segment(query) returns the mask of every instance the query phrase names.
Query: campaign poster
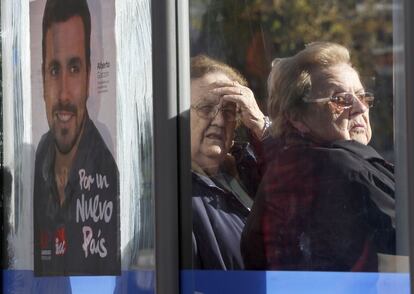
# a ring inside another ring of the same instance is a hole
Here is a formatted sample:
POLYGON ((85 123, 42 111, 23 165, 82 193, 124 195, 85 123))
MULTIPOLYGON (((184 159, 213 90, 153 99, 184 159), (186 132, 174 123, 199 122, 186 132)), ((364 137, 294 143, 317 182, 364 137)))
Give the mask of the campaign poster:
POLYGON ((119 173, 116 160, 116 131, 117 127, 116 84, 115 6, 115 0, 31 0, 30 7, 31 89, 32 93, 32 139, 36 151, 33 176, 33 239, 34 271, 36 276, 101 275, 120 275, 119 173))

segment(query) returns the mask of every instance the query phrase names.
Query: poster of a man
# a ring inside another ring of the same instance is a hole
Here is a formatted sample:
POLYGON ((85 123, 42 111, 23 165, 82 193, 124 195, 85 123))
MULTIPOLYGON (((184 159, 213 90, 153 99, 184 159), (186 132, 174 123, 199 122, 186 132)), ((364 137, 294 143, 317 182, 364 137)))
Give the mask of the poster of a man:
MULTIPOLYGON (((42 57, 41 70, 44 108, 49 129, 41 138, 37 146, 35 162, 33 202, 34 210, 34 270, 36 276, 61 275, 116 275, 120 273, 119 184, 119 175, 114 156, 88 112, 88 100, 96 97, 90 97, 90 82, 92 75, 103 84, 110 82, 105 80, 113 72, 102 72, 102 69, 109 67, 110 62, 99 62, 96 73, 91 65, 91 31, 91 12, 87 0, 46 0, 42 21, 42 57)), ((31 39, 35 38, 32 30, 31 39)))

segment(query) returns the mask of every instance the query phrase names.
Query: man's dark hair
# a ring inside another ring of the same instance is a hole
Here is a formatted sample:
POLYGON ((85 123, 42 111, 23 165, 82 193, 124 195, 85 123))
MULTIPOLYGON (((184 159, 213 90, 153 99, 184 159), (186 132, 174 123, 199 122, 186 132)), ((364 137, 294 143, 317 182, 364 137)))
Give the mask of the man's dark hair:
POLYGON ((91 21, 89 8, 86 0, 47 0, 45 7, 43 18, 42 29, 42 71, 44 71, 46 52, 46 34, 48 29, 55 23, 62 22, 66 21, 72 17, 77 16, 81 17, 83 23, 85 38, 85 56, 88 68, 90 68, 90 47, 91 25, 91 21))

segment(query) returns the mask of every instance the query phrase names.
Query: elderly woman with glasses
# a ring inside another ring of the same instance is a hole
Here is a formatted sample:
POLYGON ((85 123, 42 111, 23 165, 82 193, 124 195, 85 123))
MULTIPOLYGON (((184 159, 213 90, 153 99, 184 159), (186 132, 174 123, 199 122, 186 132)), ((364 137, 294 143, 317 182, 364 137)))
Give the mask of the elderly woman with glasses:
POLYGON ((269 115, 273 123, 270 129, 274 141, 266 149, 266 160, 268 167, 262 179, 254 204, 243 233, 241 248, 246 268, 251 269, 343 271, 378 271, 384 268, 386 261, 392 259, 396 249, 394 191, 395 187, 393 166, 387 162, 370 146, 371 132, 369 113, 375 97, 365 89, 361 82, 357 71, 352 67, 348 50, 342 46, 334 43, 317 42, 309 45, 295 56, 274 61, 268 81, 269 100, 268 105, 269 115))
POLYGON ((199 55, 191 59, 191 143, 192 177, 193 241, 194 267, 202 269, 243 269, 243 263, 240 251, 240 239, 242 230, 253 202, 251 196, 255 195, 257 186, 260 181, 260 172, 258 166, 258 160, 253 147, 258 148, 261 140, 266 133, 268 122, 259 108, 252 92, 246 85, 246 81, 237 71, 225 64, 203 55, 199 55), (236 126, 241 122, 250 130, 251 137, 255 144, 244 144, 234 143, 236 126))

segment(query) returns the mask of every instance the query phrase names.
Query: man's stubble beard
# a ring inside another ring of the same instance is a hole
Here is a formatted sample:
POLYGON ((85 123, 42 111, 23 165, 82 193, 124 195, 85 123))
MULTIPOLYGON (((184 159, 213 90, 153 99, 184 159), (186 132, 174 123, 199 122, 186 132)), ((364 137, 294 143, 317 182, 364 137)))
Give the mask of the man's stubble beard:
POLYGON ((83 130, 86 118, 87 113, 85 110, 81 123, 79 127, 75 128, 75 134, 73 139, 67 144, 60 144, 58 139, 56 133, 60 131, 60 135, 63 139, 66 136, 70 135, 69 132, 70 134, 69 128, 63 128, 60 130, 56 130, 54 125, 53 127, 53 131, 52 131, 54 142, 56 147, 59 152, 60 153, 65 155, 71 152, 73 148, 77 145, 78 141, 83 130))

